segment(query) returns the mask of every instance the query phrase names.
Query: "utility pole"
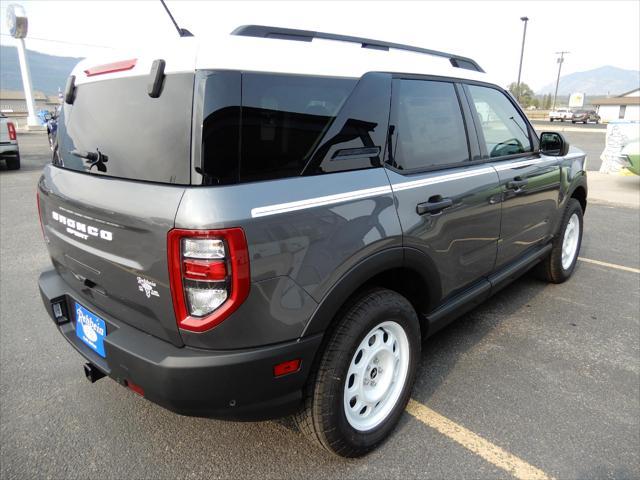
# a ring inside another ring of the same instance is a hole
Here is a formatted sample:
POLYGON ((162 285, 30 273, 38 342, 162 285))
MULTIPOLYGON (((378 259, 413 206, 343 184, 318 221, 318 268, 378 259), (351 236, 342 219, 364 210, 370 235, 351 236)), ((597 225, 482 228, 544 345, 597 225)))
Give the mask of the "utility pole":
POLYGON ((523 34, 521 51, 519 67, 518 75, 517 80, 517 95, 516 97, 519 104, 520 102, 520 94, 521 94, 520 90, 521 74, 523 61, 523 57, 525 44, 527 25, 529 18, 524 16, 519 19, 524 22, 524 27, 523 34))
POLYGON ((568 51, 562 51, 560 52, 556 52, 557 56, 559 53, 560 57, 560 58, 557 59, 558 67, 558 71, 556 83, 553 103, 552 110, 555 110, 556 106, 557 95, 562 64, 564 60, 564 54, 571 53, 568 51))

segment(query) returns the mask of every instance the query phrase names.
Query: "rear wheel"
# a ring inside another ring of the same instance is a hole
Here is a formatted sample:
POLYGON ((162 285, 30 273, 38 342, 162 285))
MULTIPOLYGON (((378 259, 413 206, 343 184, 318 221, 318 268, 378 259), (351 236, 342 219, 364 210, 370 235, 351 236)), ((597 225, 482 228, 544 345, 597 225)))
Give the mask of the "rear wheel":
POLYGON ((308 438, 335 454, 346 457, 359 457, 372 450, 390 434, 402 414, 410 396, 420 352, 420 330, 417 315, 409 301, 399 294, 390 290, 378 288, 367 292, 359 297, 346 308, 327 344, 316 370, 311 378, 304 407, 295 417, 298 427, 308 438))
POLYGON ((8 171, 9 170, 16 170, 20 169, 20 155, 17 151, 14 156, 10 157, 6 157, 6 162, 8 171))
POLYGON ((572 198, 568 200, 564 215, 560 226, 559 233, 553 241, 551 253, 538 267, 538 272, 542 279, 554 283, 561 283, 567 280, 573 274, 578 257, 581 244, 583 228, 583 214, 581 204, 576 200, 572 198))

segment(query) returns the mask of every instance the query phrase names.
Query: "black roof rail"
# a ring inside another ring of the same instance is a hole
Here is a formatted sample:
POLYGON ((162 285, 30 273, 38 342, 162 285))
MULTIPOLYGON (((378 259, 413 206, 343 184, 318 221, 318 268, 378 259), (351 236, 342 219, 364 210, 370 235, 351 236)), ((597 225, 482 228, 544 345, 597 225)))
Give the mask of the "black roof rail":
POLYGON ((485 71, 472 59, 439 51, 401 44, 377 40, 344 35, 313 31, 257 25, 244 25, 238 27, 230 33, 233 35, 263 38, 271 38, 310 42, 315 38, 355 43, 360 43, 362 48, 368 48, 382 50, 396 49, 415 52, 440 57, 448 58, 452 66, 454 67, 483 72, 485 71))

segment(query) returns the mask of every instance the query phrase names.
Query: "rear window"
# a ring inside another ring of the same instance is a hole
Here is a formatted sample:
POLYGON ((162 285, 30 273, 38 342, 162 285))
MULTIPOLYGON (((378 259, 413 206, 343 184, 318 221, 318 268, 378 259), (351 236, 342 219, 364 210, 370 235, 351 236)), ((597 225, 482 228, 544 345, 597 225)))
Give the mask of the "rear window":
MULTIPOLYGON (((201 164, 196 160, 197 171, 203 175, 203 184, 216 185, 258 181, 379 166, 385 142, 388 119, 390 80, 371 73, 360 79, 274 74, 227 72, 203 72, 202 87, 198 86, 198 95, 203 95, 202 117, 201 164)), ((199 145, 194 145, 197 159, 199 145)))
POLYGON ((76 87, 75 99, 72 105, 65 104, 58 123, 58 154, 54 161, 60 167, 97 175, 174 184, 190 184, 190 147, 194 74, 172 74, 165 77, 161 94, 158 98, 151 98, 147 93, 148 76, 130 77, 81 84, 76 87), (99 151, 103 161, 94 162, 99 151))

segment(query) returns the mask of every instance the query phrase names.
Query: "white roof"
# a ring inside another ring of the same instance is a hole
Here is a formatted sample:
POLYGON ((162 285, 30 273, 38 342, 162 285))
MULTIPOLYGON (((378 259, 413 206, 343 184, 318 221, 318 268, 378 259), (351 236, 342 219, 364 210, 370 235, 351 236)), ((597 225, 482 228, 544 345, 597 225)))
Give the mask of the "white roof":
POLYGON ((72 73, 76 78, 76 84, 129 76, 149 75, 153 60, 160 58, 166 61, 165 73, 192 71, 198 69, 218 69, 347 77, 359 78, 365 73, 374 71, 433 75, 489 81, 488 74, 452 66, 448 58, 397 49, 384 50, 361 48, 361 44, 315 38, 312 42, 229 35, 208 38, 186 37, 177 39, 169 44, 158 45, 139 51, 119 52, 106 56, 89 58, 80 62, 72 73), (137 59, 135 67, 126 71, 87 77, 83 71, 87 68, 133 58, 137 59))

